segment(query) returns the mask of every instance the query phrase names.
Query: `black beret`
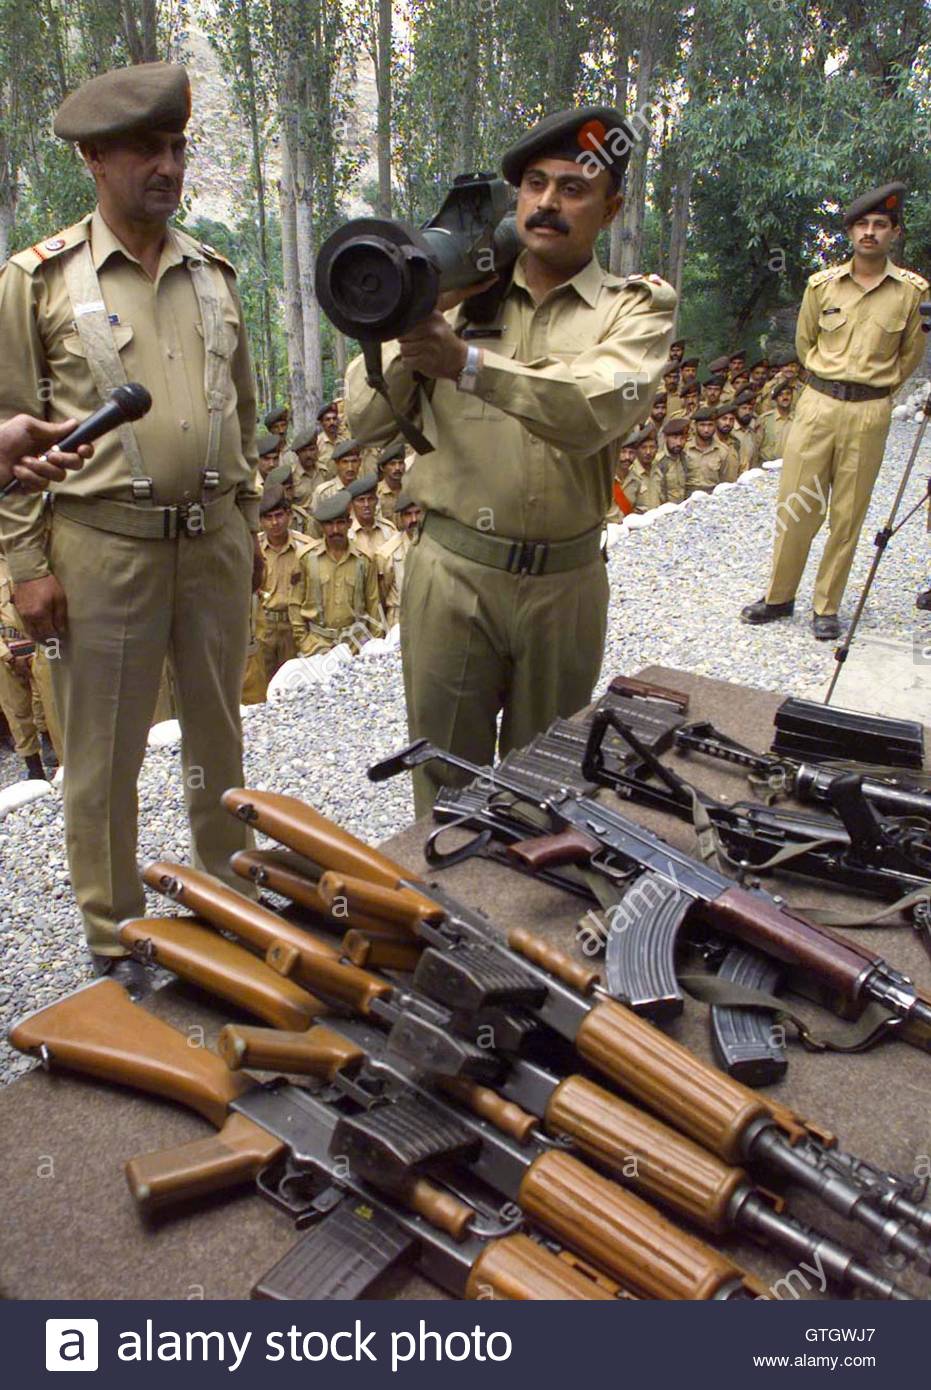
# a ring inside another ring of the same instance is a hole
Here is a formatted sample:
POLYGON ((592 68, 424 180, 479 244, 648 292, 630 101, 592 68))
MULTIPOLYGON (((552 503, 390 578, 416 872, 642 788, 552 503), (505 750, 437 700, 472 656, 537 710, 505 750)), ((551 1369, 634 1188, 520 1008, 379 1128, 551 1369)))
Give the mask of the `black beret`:
POLYGON ((331 401, 322 405, 315 418, 320 421, 323 415, 331 411, 335 410, 339 411, 335 401, 331 401))
POLYGON ((397 459, 401 459, 404 457, 405 447, 403 439, 398 439, 384 448, 377 458, 375 465, 379 467, 385 463, 397 459))
POLYGON ((718 386, 723 388, 726 379, 722 376, 717 374, 712 374, 704 379, 701 384, 704 386, 718 386))
POLYGON ((684 346, 688 339, 682 338, 678 338, 671 343, 670 347, 684 346))
POLYGON ((316 426, 305 428, 297 434, 294 439, 291 446, 294 452, 298 452, 315 444, 318 434, 316 426))
POLYGON ((343 517, 347 515, 351 499, 350 493, 345 489, 340 489, 325 496, 318 504, 312 514, 315 520, 319 522, 329 521, 343 517))
POLYGON ((270 410, 264 417, 264 423, 268 429, 274 424, 288 419, 288 407, 278 407, 270 410))
POLYGON ((700 360, 698 356, 687 358, 683 358, 680 364, 680 367, 692 366, 697 367, 700 360))
POLYGON ((279 450, 282 446, 282 441, 279 436, 272 434, 265 434, 259 438, 257 445, 258 453, 260 457, 265 457, 279 450))
POLYGON ((641 428, 631 437, 626 442, 631 446, 635 448, 646 442, 651 440, 655 442, 656 436, 656 432, 655 425, 650 421, 641 428))
POLYGON ((394 509, 396 514, 414 506, 419 506, 419 503, 408 493, 402 490, 397 496, 394 509))
POLYGON ((716 418, 716 408, 706 406, 697 410, 692 418, 693 422, 712 421, 716 418))
POLYGON ((661 371, 661 375, 664 377, 667 375, 674 373, 678 376, 679 372, 679 363, 672 361, 668 361, 664 365, 661 371))
POLYGON ((750 365, 749 370, 752 371, 762 367, 763 369, 768 365, 765 359, 759 359, 750 365))
POLYGON ((283 485, 292 480, 292 469, 290 464, 282 463, 270 470, 266 477, 266 484, 273 483, 283 485))
POLYGON ((158 62, 132 65, 107 71, 85 83, 65 98, 55 117, 53 129, 56 135, 65 140, 84 141, 114 137, 141 131, 182 132, 187 124, 191 110, 191 90, 187 70, 181 65, 158 62))
POLYGON ((783 367, 797 360, 794 350, 781 350, 783 351, 773 352, 768 365, 778 368, 783 367))
POLYGON ((731 363, 738 360, 745 360, 747 355, 746 350, 741 349, 733 351, 729 356, 727 360, 731 363))
POLYGON ((290 509, 290 503, 280 483, 267 483, 262 492, 259 504, 259 515, 262 516, 269 512, 283 508, 290 509))
POLYGON ((713 373, 717 373, 725 371, 729 365, 730 359, 727 355, 722 355, 712 360, 709 364, 709 370, 713 373))
POLYGON ((859 218, 873 212, 887 215, 897 224, 902 214, 907 187, 903 182, 895 181, 872 189, 855 200, 848 206, 843 215, 844 226, 849 226, 859 218))
POLYGON ((666 421, 662 427, 662 433, 666 435, 687 433, 690 427, 690 420, 686 417, 677 416, 666 421))
POLYGON ((353 439, 349 439, 343 441, 334 447, 332 454, 332 459, 336 461, 351 453, 361 453, 362 446, 359 440, 353 439))
POLYGON ((718 407, 714 407, 714 418, 718 419, 727 414, 735 414, 735 408, 734 399, 719 403, 718 407))
POLYGON ((528 131, 504 153, 501 165, 503 176, 513 185, 519 185, 528 162, 535 157, 559 158, 577 162, 591 178, 606 169, 618 186, 621 182, 635 141, 630 128, 620 112, 612 108, 600 106, 588 106, 560 111, 547 116, 528 131))
POLYGON ((378 482, 376 476, 372 474, 367 474, 357 478, 347 485, 346 490, 350 495, 354 499, 360 496, 375 492, 378 482))
POLYGON ((689 394, 701 394, 701 387, 697 381, 691 381, 680 385, 679 393, 680 397, 689 394))
POLYGON ((728 404, 736 408, 739 405, 748 404, 752 405, 756 397, 754 392, 750 390, 743 390, 732 398, 728 404))
POLYGON ((773 400, 784 391, 790 391, 794 393, 794 386, 790 379, 781 379, 777 381, 770 394, 773 400))
POLYGON ((668 399, 667 393, 664 391, 658 391, 654 397, 653 402, 654 406, 658 403, 666 404, 668 399))

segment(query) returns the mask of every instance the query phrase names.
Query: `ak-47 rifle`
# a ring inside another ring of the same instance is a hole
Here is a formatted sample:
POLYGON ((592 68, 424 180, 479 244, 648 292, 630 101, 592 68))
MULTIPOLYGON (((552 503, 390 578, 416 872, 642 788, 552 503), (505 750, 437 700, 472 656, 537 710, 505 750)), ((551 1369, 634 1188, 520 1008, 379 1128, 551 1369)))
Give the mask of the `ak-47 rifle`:
MULTIPOLYGON (((685 1134, 728 1163, 762 1162, 817 1194, 834 1209, 865 1224, 881 1240, 924 1262, 928 1255, 919 1238, 882 1214, 897 1209, 906 1220, 918 1221, 930 1214, 905 1215, 912 1202, 902 1193, 872 1188, 866 1195, 830 1157, 834 1138, 778 1103, 757 1094, 708 1065, 611 998, 598 983, 598 974, 522 928, 512 932, 504 943, 485 916, 463 904, 435 884, 427 884, 296 799, 272 793, 236 789, 224 793, 223 803, 248 823, 328 870, 319 881, 319 891, 351 916, 356 907, 418 937, 426 945, 413 975, 413 987, 436 1003, 472 1018, 482 1010, 499 1011, 502 1021, 494 1045, 505 1051, 523 1050, 518 1015, 526 1015, 571 1044, 586 1061, 685 1134)), ((302 983, 327 999, 321 975, 305 955, 302 983)), ((357 990, 361 1012, 377 987, 370 983, 357 990)), ((190 897, 181 899, 196 911, 204 905, 190 897)), ((177 869, 158 873, 170 883, 177 869)), ((741 892, 755 909, 758 900, 741 892)))
MULTIPOLYGON (((366 1079, 359 1075, 363 1051, 377 1063, 369 1069, 368 1083, 373 1099, 407 1080, 430 1085, 523 1145, 541 1142, 542 1133, 571 1146, 618 1180, 713 1236, 736 1228, 790 1253, 796 1259, 815 1261, 832 1283, 878 1298, 906 1299, 896 1285, 864 1266, 846 1248, 788 1214, 780 1204, 753 1186, 744 1171, 711 1155, 690 1140, 582 1076, 557 1077, 540 1065, 516 1058, 501 1066, 496 1091, 461 1076, 435 1076, 432 1039, 423 1040, 416 1029, 393 1024, 387 1037, 354 1020, 328 1020, 326 1030, 287 1031, 228 1024, 219 1037, 219 1051, 232 1069, 270 1070, 333 1079, 332 1059, 320 1040, 321 1033, 343 1037, 346 1046, 340 1071, 356 1093, 366 1079)), ((147 957, 200 984, 216 971, 209 933, 183 919, 143 919, 120 927, 125 944, 145 942, 147 957), (177 947, 190 931, 190 940, 182 952, 177 947)), ((227 951, 221 971, 231 973, 222 994, 249 1009, 250 1004, 239 982, 249 973, 252 956, 224 940, 227 951), (231 970, 230 952, 246 957, 239 967, 231 970)), ((508 1196, 520 1179, 520 1157, 516 1165, 512 1146, 485 1160, 506 1175, 502 1191, 508 1196)))
MULTIPOLYGON (((294 1216, 299 1228, 313 1226, 254 1288, 252 1296, 269 1299, 351 1299, 365 1296, 379 1275, 408 1260, 455 1297, 523 1299, 604 1299, 629 1296, 616 1282, 562 1250, 557 1254, 523 1234, 481 1235, 475 1211, 464 1201, 414 1173, 394 1174, 387 1185, 354 1174, 333 1144, 341 1113, 325 1100, 283 1081, 264 1086, 230 1068, 207 1048, 192 1049, 184 1035, 136 1005, 115 981, 100 980, 18 1022, 10 1036, 13 1045, 46 1063, 172 1099, 197 1111, 220 1130, 213 1137, 131 1160, 126 1169, 131 1190, 143 1211, 155 1211, 180 1201, 254 1182, 265 1197, 294 1216)), ((306 1035, 318 1047, 318 1075, 351 1072, 360 1060, 357 1048, 319 1026, 306 1035)))

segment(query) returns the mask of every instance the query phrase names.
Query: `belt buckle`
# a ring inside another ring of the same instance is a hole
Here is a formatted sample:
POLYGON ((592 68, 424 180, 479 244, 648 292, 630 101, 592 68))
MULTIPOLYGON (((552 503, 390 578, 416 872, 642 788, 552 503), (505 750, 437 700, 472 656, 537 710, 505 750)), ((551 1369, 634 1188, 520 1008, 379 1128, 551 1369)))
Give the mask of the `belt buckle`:
POLYGON ((539 542, 525 541, 520 543, 516 559, 515 572, 519 575, 539 575, 542 571, 549 547, 547 542, 539 542))
POLYGON ((179 508, 179 519, 186 534, 192 538, 204 534, 206 516, 204 504, 200 502, 194 502, 179 508))

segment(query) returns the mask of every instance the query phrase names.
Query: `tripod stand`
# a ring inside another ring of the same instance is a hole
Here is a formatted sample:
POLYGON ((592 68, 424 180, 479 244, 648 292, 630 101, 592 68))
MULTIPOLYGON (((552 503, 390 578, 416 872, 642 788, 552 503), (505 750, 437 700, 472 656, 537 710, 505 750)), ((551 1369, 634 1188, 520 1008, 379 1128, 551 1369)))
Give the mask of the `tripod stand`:
MULTIPOLYGON (((877 533, 874 541, 875 549, 871 566, 852 619, 841 646, 835 651, 835 669, 824 702, 827 706, 830 702, 844 663, 847 658, 860 617, 883 555, 889 542, 931 496, 931 475, 924 494, 898 524, 894 524, 897 513, 909 481, 931 414, 931 391, 923 406, 923 417, 915 438, 910 455, 885 526, 877 533)), ((930 327, 927 316, 931 311, 931 306, 922 304, 921 309, 926 321, 921 325, 926 333, 930 327)))

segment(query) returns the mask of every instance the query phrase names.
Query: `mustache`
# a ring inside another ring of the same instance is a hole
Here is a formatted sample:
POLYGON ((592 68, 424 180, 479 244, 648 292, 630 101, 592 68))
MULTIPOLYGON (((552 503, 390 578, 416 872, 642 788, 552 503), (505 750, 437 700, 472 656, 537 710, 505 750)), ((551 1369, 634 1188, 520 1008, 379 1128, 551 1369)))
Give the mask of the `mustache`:
POLYGON ((538 228, 550 228, 566 235, 570 229, 567 223, 556 214, 541 211, 533 214, 528 218, 525 225, 527 230, 538 228))

